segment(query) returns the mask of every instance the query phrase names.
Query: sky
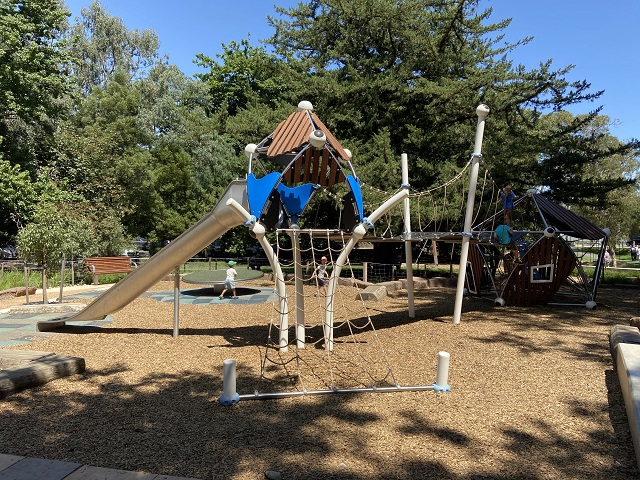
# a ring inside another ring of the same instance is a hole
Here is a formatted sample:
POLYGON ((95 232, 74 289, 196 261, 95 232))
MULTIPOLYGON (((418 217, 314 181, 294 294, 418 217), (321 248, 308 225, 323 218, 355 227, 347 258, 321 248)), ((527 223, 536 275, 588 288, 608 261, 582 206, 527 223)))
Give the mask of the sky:
MULTIPOLYGON (((504 31, 505 39, 512 42, 527 37, 535 37, 529 44, 517 48, 509 57, 516 65, 521 64, 530 69, 538 67, 540 63, 553 59, 552 70, 558 70, 569 65, 576 65, 565 77, 569 81, 587 80, 591 85, 591 92, 606 91, 595 103, 580 104, 569 109, 575 114, 586 113, 602 105, 601 114, 609 116, 612 122, 611 133, 622 140, 640 138, 640 37, 636 33, 640 20, 640 0, 616 0, 610 3, 599 0, 481 0, 480 9, 493 7, 492 21, 496 22, 508 18, 513 20, 504 31)), ((274 5, 289 7, 296 5, 299 0, 234 0, 230 2, 209 0, 101 0, 102 6, 112 15, 121 18, 128 29, 154 29, 160 41, 160 53, 168 55, 170 63, 175 64, 187 75, 206 72, 193 64, 196 54, 203 53, 213 58, 222 51, 221 45, 249 38, 254 46, 274 33, 265 17, 275 14, 274 5)), ((64 0, 74 18, 79 16, 83 7, 88 7, 93 0, 64 0)))

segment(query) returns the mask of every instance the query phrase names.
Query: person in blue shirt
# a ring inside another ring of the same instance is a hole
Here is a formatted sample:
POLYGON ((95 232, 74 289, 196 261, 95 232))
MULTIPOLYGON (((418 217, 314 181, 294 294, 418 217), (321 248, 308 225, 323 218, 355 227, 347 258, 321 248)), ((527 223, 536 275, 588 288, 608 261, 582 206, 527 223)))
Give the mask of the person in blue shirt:
POLYGON ((504 265, 506 273, 509 274, 515 269, 516 265, 522 264, 519 251, 516 244, 512 241, 514 233, 513 228, 503 223, 502 225, 498 226, 493 233, 493 239, 499 243, 508 247, 509 251, 504 256, 504 265))
POLYGON ((509 225, 503 224, 495 229, 494 233, 494 237, 497 242, 503 245, 508 245, 512 243, 513 230, 509 225))
POLYGON ((514 205, 514 201, 517 197, 512 190, 512 186, 508 185, 501 191, 498 198, 498 202, 501 201, 503 202, 504 217, 504 223, 509 226, 512 226, 512 221, 514 205))

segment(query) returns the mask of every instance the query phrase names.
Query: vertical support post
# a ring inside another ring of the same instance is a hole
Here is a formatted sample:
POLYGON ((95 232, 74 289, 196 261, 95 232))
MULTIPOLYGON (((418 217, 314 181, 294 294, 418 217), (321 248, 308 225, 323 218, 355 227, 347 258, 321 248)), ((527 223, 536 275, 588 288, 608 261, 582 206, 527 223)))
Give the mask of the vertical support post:
MULTIPOLYGON (((409 195, 403 200, 404 218, 404 232, 407 237, 405 241, 406 274, 408 298, 408 314, 409 318, 415 318, 414 299, 413 263, 412 254, 412 244, 409 237, 411 233, 410 212, 410 204, 409 195)), ((402 153, 401 156, 402 180, 402 187, 409 189, 408 168, 408 159, 406 153, 402 153)))
POLYGON ((460 323, 466 271, 473 216, 474 202, 475 198, 482 143, 486 118, 489 112, 489 107, 482 104, 477 107, 476 112, 478 117, 470 178, 462 243, 456 295, 454 309, 453 324, 459 324, 460 323))
POLYGON ((284 280, 284 276, 276 254, 266 238, 266 231, 265 227, 255 220, 245 208, 234 199, 230 198, 225 204, 246 220, 247 224, 251 229, 266 254, 273 272, 276 289, 279 299, 280 316, 279 341, 280 351, 284 352, 288 351, 288 302, 284 280))
POLYGON ((335 263, 328 283, 327 296, 325 302, 325 320, 323 328, 324 329, 325 351, 333 351, 334 303, 334 294, 338 278, 342 269, 345 264, 349 254, 358 242, 363 238, 367 231, 365 224, 372 226, 378 218, 402 201, 405 197, 409 195, 408 189, 403 188, 386 201, 380 206, 362 223, 358 225, 352 230, 352 234, 335 263))
POLYGON ((363 262, 363 282, 368 282, 368 266, 369 262, 363 262))
POLYGON ((223 393, 219 400, 220 405, 231 406, 239 401, 239 395, 236 391, 236 359, 227 359, 223 361, 223 393))
POLYGON ((434 260, 434 266, 437 267, 439 266, 438 256, 437 245, 437 241, 434 239, 432 239, 432 249, 434 260))
POLYGON ((179 335, 179 316, 180 294, 180 266, 176 265, 174 272, 174 310, 173 333, 173 338, 177 338, 179 335))
POLYGON ((299 226, 294 224, 290 233, 293 247, 295 287, 295 298, 296 310, 295 314, 296 318, 296 342, 297 348, 301 349, 305 348, 305 323, 304 306, 303 285, 301 257, 299 242, 299 226))
POLYGON ((434 390, 441 391, 449 391, 450 387, 448 384, 448 375, 450 360, 450 355, 448 352, 440 351, 438 355, 438 364, 436 380, 434 384, 434 390))

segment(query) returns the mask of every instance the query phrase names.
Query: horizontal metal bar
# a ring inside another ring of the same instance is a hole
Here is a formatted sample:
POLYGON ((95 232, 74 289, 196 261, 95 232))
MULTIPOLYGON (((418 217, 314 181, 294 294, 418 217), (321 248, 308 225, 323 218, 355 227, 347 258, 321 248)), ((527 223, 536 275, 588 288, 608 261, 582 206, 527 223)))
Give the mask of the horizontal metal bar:
POLYGON ((375 393, 404 392, 402 391, 423 391, 436 389, 434 385, 426 385, 424 386, 412 386, 380 387, 369 387, 357 388, 317 390, 308 391, 282 392, 263 393, 245 394, 239 396, 240 400, 261 400, 312 395, 355 393, 364 393, 368 392, 375 393))

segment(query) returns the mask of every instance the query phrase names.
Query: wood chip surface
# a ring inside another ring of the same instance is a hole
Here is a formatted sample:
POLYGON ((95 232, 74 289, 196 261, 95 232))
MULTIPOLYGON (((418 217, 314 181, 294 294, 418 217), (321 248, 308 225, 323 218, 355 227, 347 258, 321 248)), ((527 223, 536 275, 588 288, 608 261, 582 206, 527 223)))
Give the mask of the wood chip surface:
MULTIPOLYGON (((452 325, 454 289, 426 289, 415 293, 415 318, 408 318, 406 292, 401 290, 379 302, 360 302, 347 286, 336 306, 336 320, 350 320, 335 331, 335 351, 329 356, 322 348, 322 311, 308 286, 306 348, 298 353, 293 345, 286 354, 266 348, 277 308, 272 301, 258 305, 221 304, 180 306, 180 337, 172 338, 173 305, 141 297, 114 315, 112 325, 90 333, 70 332, 12 349, 47 351, 85 358, 87 373, 53 381, 44 386, 16 394, 0 403, 0 453, 78 462, 95 466, 207 479, 263 479, 266 471, 280 473, 283 479, 627 479, 638 478, 639 474, 617 375, 612 366, 608 336, 611 326, 638 316, 637 289, 601 288, 596 310, 572 306, 496 307, 487 299, 465 298, 461 324, 452 325), (223 360, 232 358, 237 360, 237 392, 243 394, 323 389, 370 387, 366 384, 411 386, 430 385, 436 380, 438 352, 450 353, 449 392, 419 391, 376 393, 306 395, 270 400, 243 400, 230 407, 221 406, 223 360), (259 379, 263 364, 268 381, 259 379)), ((24 302, 24 298, 1 298, 0 309, 24 302)), ((155 284, 152 290, 172 291, 173 282, 155 284)), ((295 321, 293 312, 289 320, 293 337, 295 321)))

